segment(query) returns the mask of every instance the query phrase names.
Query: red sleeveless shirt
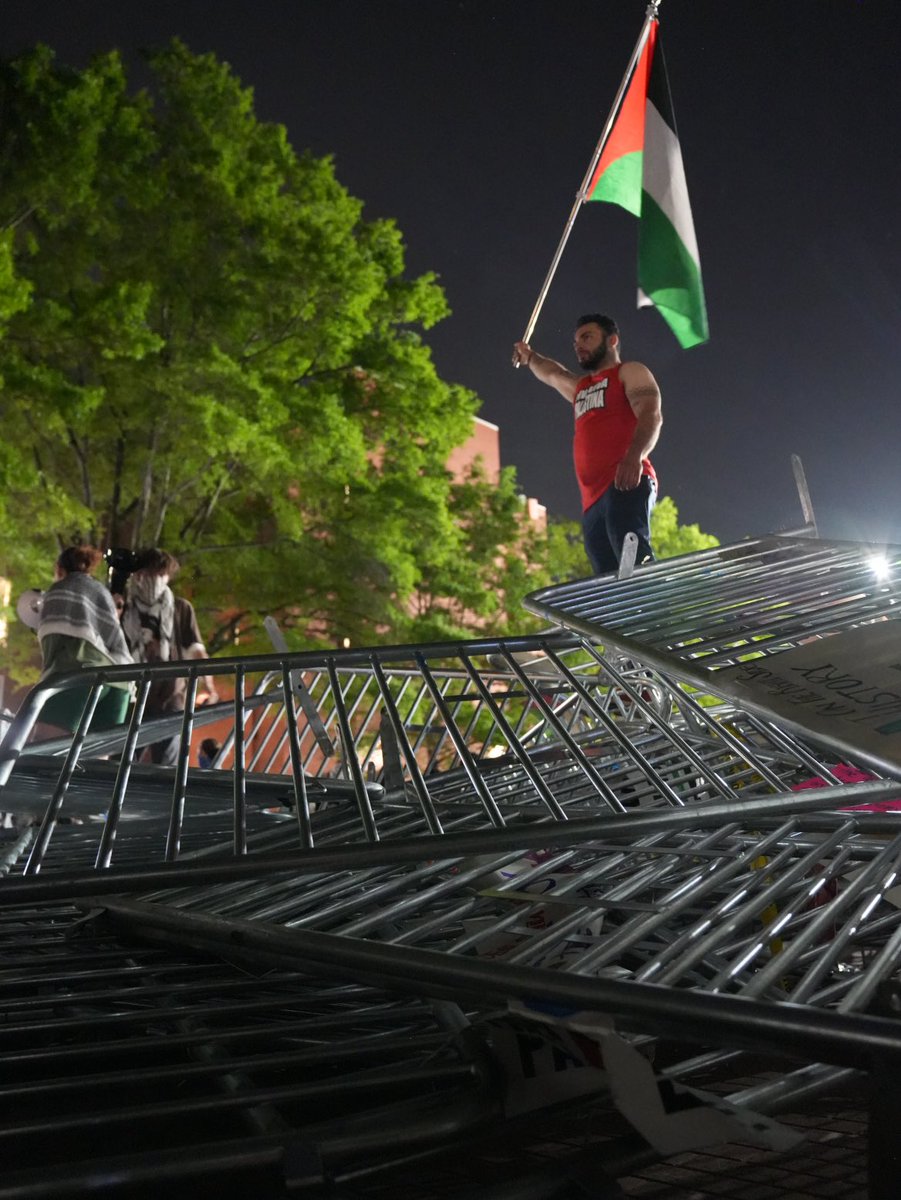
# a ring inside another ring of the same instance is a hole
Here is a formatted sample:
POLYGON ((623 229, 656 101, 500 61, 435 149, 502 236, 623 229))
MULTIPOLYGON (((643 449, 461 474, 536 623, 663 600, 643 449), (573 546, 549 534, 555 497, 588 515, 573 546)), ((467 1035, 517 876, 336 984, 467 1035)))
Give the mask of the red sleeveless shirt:
MULTIPOLYGON (((627 451, 635 431, 637 421, 620 378, 620 363, 579 380, 573 402, 575 424, 573 448, 575 470, 581 494, 583 510, 590 508, 613 483, 617 466, 627 451)), ((646 458, 642 460, 642 473, 656 480, 656 474, 650 460, 646 458)))

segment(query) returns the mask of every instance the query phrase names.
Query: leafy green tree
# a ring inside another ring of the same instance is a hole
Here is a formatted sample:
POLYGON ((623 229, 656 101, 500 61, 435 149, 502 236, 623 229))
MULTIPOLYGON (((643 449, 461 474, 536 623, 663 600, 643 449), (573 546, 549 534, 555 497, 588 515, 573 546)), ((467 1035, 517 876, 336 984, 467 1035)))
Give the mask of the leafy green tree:
POLYGON ((696 523, 685 525, 679 525, 677 506, 670 496, 663 496, 652 510, 651 527, 652 543, 656 557, 661 560, 718 546, 720 541, 713 535, 702 532, 696 523))
POLYGON ((19 589, 44 583, 58 546, 76 538, 107 546, 164 545, 186 564, 181 586, 193 594, 212 648, 260 646, 260 616, 277 613, 296 641, 371 641, 429 627, 458 631, 485 615, 488 581, 496 576, 496 544, 514 540, 517 523, 509 477, 498 490, 477 475, 456 486, 444 467, 450 450, 469 436, 478 401, 470 392, 439 379, 420 333, 447 314, 446 301, 433 276, 406 278, 401 234, 391 221, 364 221, 361 204, 337 182, 330 160, 293 152, 282 127, 257 121, 251 93, 213 55, 195 56, 177 41, 150 59, 150 89, 130 95, 121 59, 111 52, 80 72, 61 70, 45 47, 0 66, 0 323, 0 415, 4 430, 2 529, 7 534, 0 570, 19 589))
POLYGON ((523 564, 536 533, 526 519, 513 468, 504 468, 495 484, 489 481, 481 460, 475 460, 463 477, 452 482, 446 522, 440 530, 422 529, 419 543, 413 548, 419 569, 408 617, 401 628, 405 640, 443 640, 459 636, 466 631, 492 632, 509 628, 511 603, 516 606, 516 577, 525 571, 523 564))

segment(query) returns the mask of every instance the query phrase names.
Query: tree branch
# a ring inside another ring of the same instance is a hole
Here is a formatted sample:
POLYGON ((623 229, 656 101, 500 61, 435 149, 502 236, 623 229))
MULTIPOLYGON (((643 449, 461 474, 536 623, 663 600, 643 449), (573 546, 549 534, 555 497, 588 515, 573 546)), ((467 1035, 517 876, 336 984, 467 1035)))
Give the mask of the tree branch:
POLYGON ((132 548, 136 549, 141 543, 144 524, 148 514, 153 490, 153 468, 158 436, 156 426, 151 432, 142 485, 142 489, 138 507, 138 513, 132 535, 132 548))
POLYGON ((72 427, 67 425, 66 429, 70 445, 79 463, 82 485, 82 495, 84 504, 88 509, 93 509, 93 497, 86 451, 78 439, 72 427))

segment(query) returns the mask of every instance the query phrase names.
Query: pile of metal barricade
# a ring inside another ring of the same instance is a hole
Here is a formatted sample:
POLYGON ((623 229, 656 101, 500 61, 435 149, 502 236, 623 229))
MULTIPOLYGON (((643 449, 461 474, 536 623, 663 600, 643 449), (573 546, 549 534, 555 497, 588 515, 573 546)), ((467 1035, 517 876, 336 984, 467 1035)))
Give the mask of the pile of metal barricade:
POLYGON ((0 809, 15 815, 1 845, 0 974, 4 1168, 0 1196, 199 1194, 223 1182, 245 1195, 555 1197, 577 1168, 602 1197, 634 1163, 735 1139, 788 1148, 796 1136, 777 1117, 819 1093, 868 1076, 879 1099, 871 1108, 871 1196, 894 1194, 890 1113, 898 1084, 901 934, 901 625, 901 551, 798 538, 764 538, 534 594, 526 605, 552 626, 538 636, 121 667, 52 681, 52 688, 133 679, 137 695, 130 724, 101 734, 90 731, 91 698, 73 738, 33 740, 48 685, 31 692, 0 747, 0 809), (144 721, 143 697, 159 672, 190 677, 185 714, 144 721), (540 1168, 519 1151, 561 1116, 586 1138, 540 1168), (731 1091, 708 1084, 738 1076, 744 1054, 773 1063, 765 1082, 731 1091), (181 738, 176 769, 141 763, 142 747, 174 734, 181 738), (213 672, 223 701, 212 709, 195 705, 197 678, 213 672), (195 766, 197 739, 214 731, 221 747, 212 769, 195 766), (435 1170, 449 1153, 470 1164, 468 1184, 435 1170), (486 1143, 499 1163, 498 1176, 483 1175, 479 1156, 486 1143))

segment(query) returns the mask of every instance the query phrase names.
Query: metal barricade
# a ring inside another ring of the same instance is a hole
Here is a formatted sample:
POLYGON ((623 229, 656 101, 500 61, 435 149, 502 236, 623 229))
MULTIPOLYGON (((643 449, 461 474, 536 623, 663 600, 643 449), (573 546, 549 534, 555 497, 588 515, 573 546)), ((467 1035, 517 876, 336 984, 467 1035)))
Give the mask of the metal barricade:
POLYGON ((532 638, 277 656, 84 673, 97 690, 110 678, 133 678, 141 692, 155 673, 215 674, 220 692, 233 691, 234 699, 210 709, 194 706, 192 686, 184 715, 144 721, 139 698, 127 727, 93 734, 84 721, 71 740, 30 743, 25 738, 39 711, 42 689, 32 692, 0 747, 0 806, 38 823, 24 874, 84 864, 106 872, 129 858, 135 870, 196 859, 387 841, 555 822, 655 808, 740 802, 783 793, 811 778, 838 785, 832 761, 814 746, 707 690, 705 695, 640 662, 610 655, 583 637, 562 633, 532 638), (170 771, 138 761, 140 746, 176 734, 181 739, 178 763, 170 771), (192 766, 196 725, 221 731, 222 748, 213 771, 192 766), (66 821, 81 821, 78 850, 55 851, 66 821), (316 711, 297 704, 291 678, 301 677, 316 711))
POLYGON ((619 580, 609 576, 542 589, 523 602, 531 610, 699 688, 715 683, 717 694, 805 737, 812 737, 838 755, 857 757, 879 771, 901 776, 901 661, 897 620, 901 614, 901 547, 788 537, 764 537, 641 567, 630 579, 619 580))
POLYGON ((337 971, 324 978, 291 968, 236 966, 218 956, 153 948, 70 905, 6 906, 0 914, 0 1042, 3 1169, 0 1196, 147 1195, 164 1186, 170 1196, 209 1194, 274 1196, 325 1188, 337 1175, 372 1172, 471 1132, 496 1115, 498 1090, 485 1049, 471 1036, 464 1012, 452 1004, 349 982, 337 971))
MULTIPOLYGON (((571 627, 531 637, 276 655, 89 672, 50 684, 94 688, 73 738, 30 742, 47 686, 31 693, 0 746, 0 809, 17 814, 20 828, 10 833, 0 891, 13 921, 85 922, 122 946, 161 945, 167 954, 303 973, 314 993, 324 981, 453 1003, 473 1028, 526 1022, 552 1040, 578 1034, 605 1058, 627 1033, 633 1048, 657 1036, 693 1044, 666 1066, 667 1079, 687 1086, 698 1072, 748 1049, 801 1056, 778 1083, 733 1092, 732 1112, 770 1113, 862 1070, 880 1077, 901 1051, 901 1029, 876 1015, 899 969, 901 837, 892 808, 901 794, 894 763, 781 717, 733 687, 724 669, 750 655, 767 658, 894 614, 895 594, 862 587, 860 550, 771 539, 639 570, 631 580, 588 581, 533 598, 532 606, 571 627), (138 699, 125 728, 91 732, 93 698, 110 679, 134 681, 138 699), (142 699, 156 674, 187 676, 187 708, 175 717, 144 719, 142 699), (142 748, 166 736, 179 738, 178 764, 169 770, 139 761, 142 748), (214 731, 221 745, 214 770, 193 765, 200 732, 214 731), (196 705, 196 679, 211 673, 227 701, 209 709, 196 705)), ((245 1115, 269 1104, 264 1086, 234 1103, 245 1115)), ((387 1005, 384 1032, 387 1043, 405 1019, 387 1005)), ((250 1055, 233 1074, 266 1072, 250 1055)), ((74 952, 60 971, 66 980, 80 971, 74 952)), ((373 1075, 389 1091, 404 1076, 373 1075)), ((433 1128, 422 1137, 434 1149, 441 1137, 433 1128)))

